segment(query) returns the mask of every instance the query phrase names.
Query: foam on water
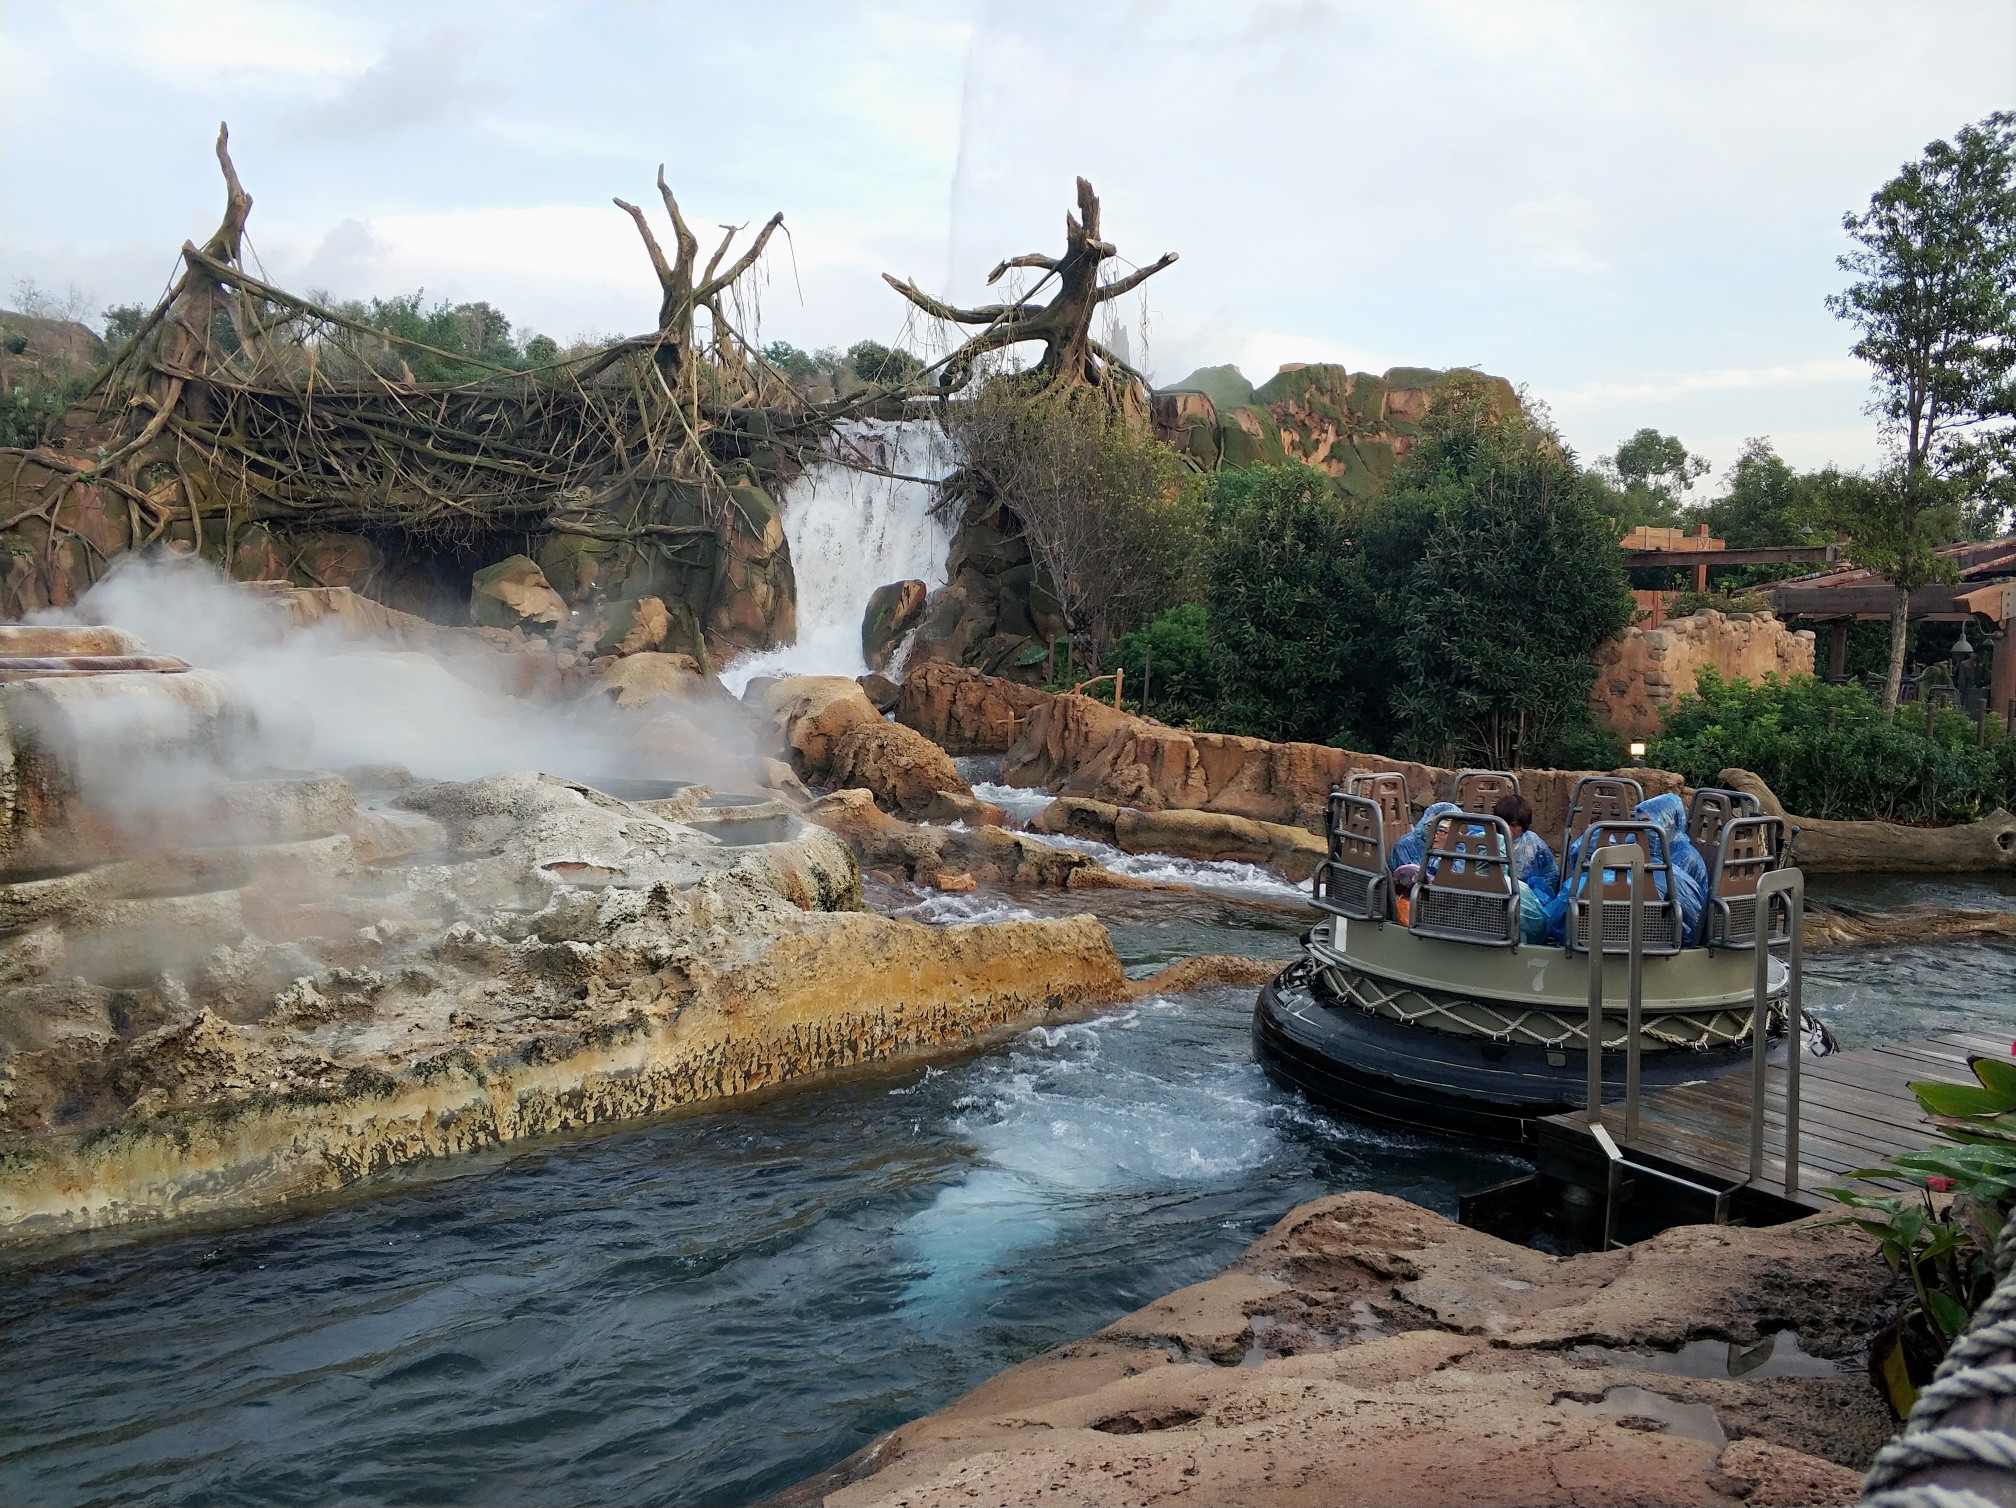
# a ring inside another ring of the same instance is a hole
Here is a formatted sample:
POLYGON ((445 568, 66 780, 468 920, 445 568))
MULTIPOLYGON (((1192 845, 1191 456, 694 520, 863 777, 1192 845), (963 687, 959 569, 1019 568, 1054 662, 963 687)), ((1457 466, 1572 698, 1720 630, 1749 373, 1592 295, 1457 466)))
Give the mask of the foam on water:
POLYGON ((869 598, 879 586, 914 578, 934 589, 945 584, 947 554, 958 519, 933 512, 938 483, 954 468, 939 426, 926 420, 850 420, 839 424, 833 447, 838 453, 859 455, 881 469, 920 481, 880 476, 831 461, 815 463, 785 492, 780 511, 797 581, 797 640, 791 645, 739 659, 722 673, 722 681, 738 697, 754 677, 796 674, 859 676, 868 671, 861 647, 862 618, 869 598))
POLYGON ((1072 1227, 1095 1219, 1115 1196, 1221 1185, 1282 1155, 1281 1101, 1246 1063, 1211 1059, 1175 1065, 1106 1053, 1117 1034, 1131 1034, 1187 1009, 1183 998, 1157 996, 1132 1009, 1089 1022, 1032 1030, 983 1067, 948 1128, 973 1149, 969 1170, 899 1227, 913 1275, 904 1298, 909 1307, 970 1303, 975 1290, 1006 1284, 1019 1257, 1058 1241, 1072 1227))
POLYGON ((1309 888, 1286 880, 1262 866, 1228 860, 1197 860, 1161 853, 1132 854, 1098 841, 1069 835, 1043 834, 1044 842, 1085 852, 1116 872, 1152 882, 1181 884, 1223 894, 1281 902, 1307 902, 1309 888))
POLYGON ((973 781, 969 775, 969 781, 976 796, 1001 808, 1011 819, 1025 824, 1056 799, 1054 793, 1042 787, 1024 788, 988 781, 973 781))

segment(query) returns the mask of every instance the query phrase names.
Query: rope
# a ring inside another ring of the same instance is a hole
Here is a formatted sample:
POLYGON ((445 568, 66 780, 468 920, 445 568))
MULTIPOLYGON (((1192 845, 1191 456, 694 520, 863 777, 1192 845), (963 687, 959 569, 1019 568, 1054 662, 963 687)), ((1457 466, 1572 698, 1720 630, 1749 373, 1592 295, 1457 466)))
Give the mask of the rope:
POLYGON ((1993 1501, 1971 1491, 1927 1483, 1898 1487, 1899 1480, 1918 1471, 1956 1467, 2016 1473, 2016 1436, 2002 1430, 1942 1426, 1939 1421, 1961 1405, 2016 1399, 2016 1362, 1990 1360, 2016 1353, 2016 1215, 2005 1221, 1989 1260, 1999 1277, 1996 1288, 1977 1310, 1967 1330, 1951 1345, 1931 1384, 1919 1395, 1902 1433, 1880 1450, 1864 1481, 1864 1508, 1999 1508, 1993 1501))

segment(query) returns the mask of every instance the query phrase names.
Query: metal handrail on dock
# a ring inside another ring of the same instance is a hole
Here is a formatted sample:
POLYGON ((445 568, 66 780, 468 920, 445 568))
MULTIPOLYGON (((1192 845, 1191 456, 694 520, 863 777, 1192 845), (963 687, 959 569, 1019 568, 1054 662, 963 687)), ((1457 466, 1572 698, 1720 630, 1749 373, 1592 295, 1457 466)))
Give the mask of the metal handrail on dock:
MULTIPOLYGON (((1711 1199, 1718 1223, 1728 1219, 1729 1191, 1712 1189, 1672 1172, 1635 1163, 1627 1155, 1639 1133, 1641 1120, 1644 928, 1648 855, 1638 844, 1616 844, 1591 854, 1586 872, 1598 878, 1606 871, 1629 871, 1623 1139, 1621 1147, 1604 1124, 1602 1057, 1605 1019, 1604 956, 1600 890, 1596 901, 1598 924, 1592 924, 1588 954, 1586 1122, 1607 1163, 1603 1239, 1605 1249, 1613 1244, 1625 1170, 1678 1185, 1711 1199)), ((1760 1190, 1764 1184, 1772 907, 1784 897, 1788 951, 1787 1026, 1788 1057, 1785 1085, 1784 1195, 1789 1200, 1799 1192, 1799 1061, 1803 1048, 1803 872, 1785 868, 1762 875, 1756 886, 1755 965, 1752 1007, 1748 1177, 1744 1187, 1760 1190)))

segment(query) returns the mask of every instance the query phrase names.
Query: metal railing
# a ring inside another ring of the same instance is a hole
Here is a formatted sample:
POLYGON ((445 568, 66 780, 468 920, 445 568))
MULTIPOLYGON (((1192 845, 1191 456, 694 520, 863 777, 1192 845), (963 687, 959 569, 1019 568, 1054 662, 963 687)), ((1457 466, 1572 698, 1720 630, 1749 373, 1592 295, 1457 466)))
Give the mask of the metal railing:
MULTIPOLYGON (((1727 1220, 1730 1190, 1715 1190, 1670 1172, 1631 1162, 1625 1153, 1639 1133, 1642 1077, 1644 926, 1647 856, 1635 843, 1608 846, 1589 856, 1586 873, 1597 883, 1605 870, 1629 870, 1630 882, 1624 1057, 1624 1112, 1622 1148, 1604 1123, 1602 1056, 1604 1033, 1604 956, 1599 933, 1588 953, 1586 1120, 1607 1164, 1603 1249, 1612 1246, 1625 1170, 1662 1180, 1712 1198, 1717 1223, 1727 1220)), ((1800 1073, 1803 1050, 1803 872, 1781 868, 1761 878, 1756 887, 1755 971, 1753 976, 1748 1175, 1745 1187, 1761 1188, 1764 1181, 1770 979, 1771 908, 1782 896, 1787 910, 1786 1078, 1783 1192, 1789 1200, 1799 1189, 1800 1073)))
POLYGON ((1767 1067, 1767 1027, 1772 904, 1777 896, 1785 895, 1788 912, 1787 1058, 1785 1092, 1784 1193, 1788 1199, 1796 1194, 1799 1181, 1800 1075, 1803 1052, 1803 873, 1797 869, 1779 869, 1762 876, 1755 889, 1756 920, 1755 967, 1753 982, 1751 1102, 1748 1173, 1751 1186, 1761 1185, 1763 1178, 1767 1067))

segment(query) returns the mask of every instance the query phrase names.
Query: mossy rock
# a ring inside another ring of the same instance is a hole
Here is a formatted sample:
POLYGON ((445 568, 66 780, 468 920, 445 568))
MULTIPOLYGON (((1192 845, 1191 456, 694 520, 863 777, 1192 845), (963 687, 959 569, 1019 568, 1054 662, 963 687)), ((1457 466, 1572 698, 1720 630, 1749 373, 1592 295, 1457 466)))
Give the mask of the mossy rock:
POLYGON ((1253 401, 1260 404, 1297 403, 1340 421, 1347 403, 1352 374, 1343 366, 1329 363, 1314 363, 1282 371, 1255 391, 1253 401))
POLYGON ((1354 374, 1347 397, 1348 412, 1355 424, 1361 427, 1376 427, 1382 422, 1386 383, 1380 378, 1364 373, 1354 374))
POLYGON ((564 534, 550 534, 541 542, 537 557, 538 566, 554 589, 571 604, 578 605, 609 584, 612 568, 620 564, 620 559, 612 559, 619 547, 618 542, 564 534))
POLYGON ((1225 412, 1220 423, 1219 434, 1222 463, 1227 469, 1282 464, 1286 459, 1278 427, 1271 413, 1263 408, 1247 406, 1225 412), (1242 425, 1242 416, 1249 422, 1242 425))
POLYGON ((1159 389, 1166 392, 1191 391, 1205 393, 1221 414, 1230 409, 1247 405, 1255 401, 1254 387, 1234 364, 1199 368, 1180 381, 1159 389))

